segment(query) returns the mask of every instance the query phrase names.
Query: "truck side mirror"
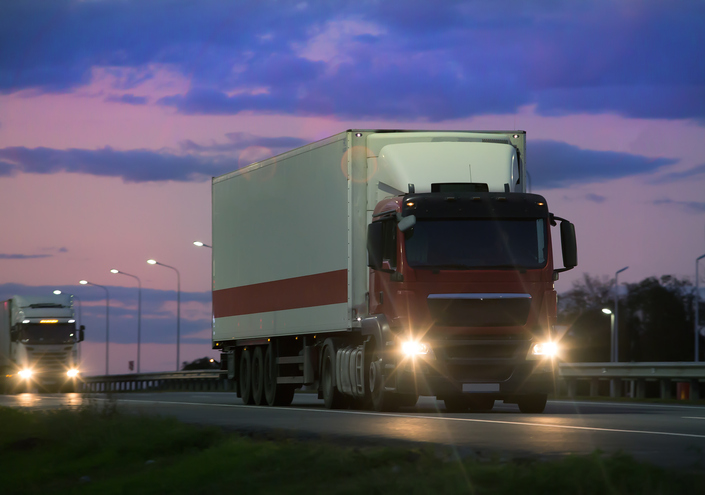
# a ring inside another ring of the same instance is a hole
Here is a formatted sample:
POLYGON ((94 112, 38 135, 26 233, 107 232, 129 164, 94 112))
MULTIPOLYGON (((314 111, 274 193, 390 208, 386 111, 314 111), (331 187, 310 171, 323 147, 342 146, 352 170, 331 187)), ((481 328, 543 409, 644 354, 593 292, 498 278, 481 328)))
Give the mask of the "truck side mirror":
POLYGON ((378 270, 382 269, 383 247, 384 243, 383 234, 383 226, 382 222, 372 222, 368 227, 367 238, 368 260, 368 266, 374 270, 378 270))
POLYGON ((577 256, 577 244, 574 224, 566 220, 563 220, 560 225, 561 241, 563 262, 566 269, 571 269, 578 265, 577 256))
POLYGON ((84 341, 85 335, 84 336, 85 326, 83 325, 81 325, 79 329, 78 337, 78 342, 80 342, 84 341))

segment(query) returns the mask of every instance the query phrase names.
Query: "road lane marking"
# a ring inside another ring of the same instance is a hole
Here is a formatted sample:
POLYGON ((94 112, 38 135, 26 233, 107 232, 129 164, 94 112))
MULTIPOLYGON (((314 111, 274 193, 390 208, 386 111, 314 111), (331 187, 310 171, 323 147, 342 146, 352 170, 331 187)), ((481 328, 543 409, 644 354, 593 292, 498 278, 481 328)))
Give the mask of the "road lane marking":
POLYGON ((682 417, 682 419, 692 419, 701 420, 705 420, 705 417, 682 417))
MULTIPOLYGON (((567 425, 513 421, 480 419, 474 418, 457 418, 453 417, 416 415, 343 410, 314 409, 291 407, 265 407, 269 410, 311 412, 341 414, 381 417, 381 418, 390 417, 409 419, 419 419, 441 421, 469 422, 476 423, 540 427, 559 429, 574 430, 653 435, 682 437, 705 439, 705 435, 684 433, 638 430, 633 430, 567 425)), ((117 402, 131 402, 149 404, 156 404, 202 406, 243 408, 254 408, 262 410, 265 406, 242 405, 236 404, 222 404, 164 401, 145 401, 130 399, 118 399, 117 402)))

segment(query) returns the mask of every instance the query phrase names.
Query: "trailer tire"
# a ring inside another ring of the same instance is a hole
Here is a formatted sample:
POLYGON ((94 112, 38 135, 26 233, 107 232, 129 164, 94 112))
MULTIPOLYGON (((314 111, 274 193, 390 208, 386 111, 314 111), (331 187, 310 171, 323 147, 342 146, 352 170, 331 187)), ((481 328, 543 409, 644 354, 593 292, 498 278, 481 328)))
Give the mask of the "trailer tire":
POLYGON ((286 406, 290 405, 293 399, 295 391, 294 387, 290 385, 277 383, 278 371, 274 346, 271 344, 267 346, 264 358, 264 393, 267 405, 272 406, 286 406))
POLYGON ((252 372, 251 377, 253 401, 255 405, 262 405, 266 404, 264 397, 264 361, 262 349, 262 346, 257 346, 254 351, 252 361, 252 372))
POLYGON ((252 359, 250 351, 246 347, 241 354, 238 380, 241 398, 245 404, 253 404, 252 385, 251 377, 252 373, 252 359))
POLYGON ((349 407, 350 401, 347 397, 338 390, 336 386, 335 369, 336 354, 332 342, 324 346, 322 362, 321 377, 321 386, 325 407, 328 409, 343 409, 349 407))
POLYGON ((532 394, 528 395, 520 396, 517 400, 517 404, 519 408, 522 413, 528 413, 537 414, 542 413, 545 409, 547 401, 547 394, 532 394))

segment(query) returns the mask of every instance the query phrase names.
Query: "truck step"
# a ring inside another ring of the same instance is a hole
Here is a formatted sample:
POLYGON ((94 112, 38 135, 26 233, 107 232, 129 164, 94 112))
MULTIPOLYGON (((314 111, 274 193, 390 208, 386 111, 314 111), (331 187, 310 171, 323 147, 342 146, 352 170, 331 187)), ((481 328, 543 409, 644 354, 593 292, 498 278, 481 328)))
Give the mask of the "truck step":
POLYGON ((302 376, 285 376, 283 377, 277 377, 277 384, 303 384, 304 382, 304 377, 302 376))
POLYGON ((304 362, 304 356, 285 356, 283 357, 278 357, 277 360, 277 364, 303 364, 304 362))

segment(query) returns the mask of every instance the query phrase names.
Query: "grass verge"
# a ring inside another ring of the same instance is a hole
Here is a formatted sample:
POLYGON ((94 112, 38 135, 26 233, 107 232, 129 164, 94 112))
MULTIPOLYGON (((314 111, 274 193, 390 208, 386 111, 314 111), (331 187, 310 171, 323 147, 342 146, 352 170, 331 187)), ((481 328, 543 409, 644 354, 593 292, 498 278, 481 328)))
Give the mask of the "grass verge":
POLYGON ((30 411, 0 407, 0 491, 4 494, 193 494, 227 492, 248 494, 265 493, 451 493, 498 494, 668 494, 705 493, 705 474, 673 472, 636 461, 625 455, 604 456, 598 453, 588 456, 572 456, 550 461, 527 459, 508 461, 459 458, 452 449, 407 449, 395 447, 339 447, 330 442, 256 439, 212 428, 186 425, 172 419, 120 414, 114 407, 92 405, 76 410, 30 411))

